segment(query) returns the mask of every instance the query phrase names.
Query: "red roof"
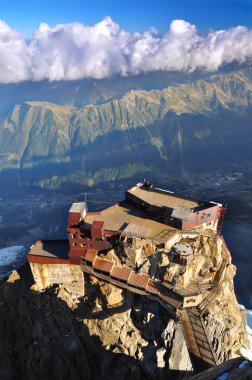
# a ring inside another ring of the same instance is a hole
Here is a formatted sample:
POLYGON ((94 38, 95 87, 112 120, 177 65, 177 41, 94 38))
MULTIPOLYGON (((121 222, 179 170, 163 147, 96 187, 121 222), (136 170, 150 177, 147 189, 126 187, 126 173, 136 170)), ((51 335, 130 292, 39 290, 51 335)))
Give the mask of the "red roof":
POLYGON ((114 264, 113 262, 97 257, 93 263, 93 267, 96 269, 110 273, 111 270, 114 264))
POLYGON ((154 281, 150 279, 147 285, 146 290, 150 292, 150 293, 154 293, 158 295, 160 294, 158 286, 154 281))
POLYGON ((145 289, 149 280, 149 276, 144 276, 140 274, 137 274, 133 271, 131 271, 130 278, 129 276, 128 283, 129 285, 133 285, 139 287, 143 289, 145 289))
POLYGON ((122 267, 122 268, 114 266, 110 274, 112 277, 126 281, 128 281, 129 276, 132 271, 130 268, 126 267, 122 267))
POLYGON ((93 249, 88 249, 86 253, 83 254, 83 258, 88 261, 93 262, 96 256, 98 251, 93 249))

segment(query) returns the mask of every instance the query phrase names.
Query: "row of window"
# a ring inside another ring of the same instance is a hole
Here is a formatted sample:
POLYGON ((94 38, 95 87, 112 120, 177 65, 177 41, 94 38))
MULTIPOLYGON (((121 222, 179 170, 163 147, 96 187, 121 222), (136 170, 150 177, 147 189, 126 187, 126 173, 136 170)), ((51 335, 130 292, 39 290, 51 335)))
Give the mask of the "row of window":
POLYGON ((79 235, 75 233, 74 233, 70 235, 72 236, 71 237, 74 239, 84 239, 87 237, 85 235, 81 234, 79 235))
POLYGON ((73 246, 75 247, 88 248, 94 248, 93 244, 83 244, 81 243, 79 244, 75 242, 73 242, 73 246))
POLYGON ((211 215, 211 213, 206 214, 208 215, 202 214, 204 215, 201 215, 200 219, 204 219, 205 217, 205 215, 208 219, 211 215))

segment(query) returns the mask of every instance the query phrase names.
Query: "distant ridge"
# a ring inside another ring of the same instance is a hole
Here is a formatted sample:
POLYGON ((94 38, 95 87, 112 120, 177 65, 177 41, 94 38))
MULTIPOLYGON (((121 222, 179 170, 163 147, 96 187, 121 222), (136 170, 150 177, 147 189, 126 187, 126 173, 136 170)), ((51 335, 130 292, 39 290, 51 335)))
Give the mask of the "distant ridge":
POLYGON ((252 130, 250 126, 250 109, 252 101, 252 72, 250 67, 176 85, 172 85, 160 90, 130 90, 120 97, 106 100, 100 104, 88 104, 78 107, 69 104, 64 105, 41 101, 34 99, 15 105, 10 113, 0 120, 0 169, 3 175, 17 171, 22 183, 34 184, 45 187, 58 186, 63 182, 68 180, 84 183, 96 183, 102 180, 128 176, 156 168, 170 172, 194 169, 202 169, 202 165, 214 167, 226 161, 250 159, 249 147, 252 141, 252 130))

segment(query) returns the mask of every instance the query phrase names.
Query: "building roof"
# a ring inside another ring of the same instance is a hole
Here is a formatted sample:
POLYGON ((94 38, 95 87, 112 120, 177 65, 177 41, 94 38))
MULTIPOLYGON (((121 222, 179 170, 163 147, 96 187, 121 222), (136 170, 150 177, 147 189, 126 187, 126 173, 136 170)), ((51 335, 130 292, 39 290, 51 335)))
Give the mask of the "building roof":
POLYGON ((32 246, 30 251, 27 255, 36 256, 40 256, 49 258, 62 259, 68 259, 69 245, 69 241, 67 240, 40 240, 36 242, 34 246, 32 246))
POLYGON ((128 279, 132 271, 129 267, 122 267, 120 268, 116 266, 114 266, 111 271, 110 275, 115 278, 120 279, 126 281, 128 281, 128 279))
POLYGON ((134 271, 132 271, 128 279, 128 284, 131 285, 137 286, 141 288, 145 289, 147 285, 149 280, 149 276, 147 275, 136 274, 134 271))
POLYGON ((89 248, 86 253, 85 251, 83 254, 83 258, 88 261, 93 262, 96 257, 98 251, 91 248, 89 248))
POLYGON ((173 209, 177 207, 189 208, 192 209, 198 206, 207 203, 205 202, 196 200, 184 197, 179 196, 167 191, 159 189, 147 189, 144 187, 136 186, 126 192, 130 194, 134 195, 145 202, 151 205, 155 206, 172 208, 173 209))
POLYGON ((123 230, 123 234, 128 235, 137 236, 141 237, 141 236, 145 237, 146 236, 151 232, 149 227, 144 226, 133 223, 129 223, 123 230))
POLYGON ((86 209, 86 203, 84 202, 80 202, 78 203, 73 203, 69 211, 69 212, 74 213, 79 213, 84 212, 82 211, 86 209))
POLYGON ((97 257, 93 263, 93 267, 96 269, 106 272, 110 273, 111 270, 114 264, 114 263, 105 259, 104 259, 97 257))
POLYGON ((175 207, 172 212, 171 217, 181 220, 188 221, 190 218, 191 212, 192 214, 192 209, 190 208, 179 207, 175 207))
POLYGON ((181 242, 176 242, 172 248, 175 252, 181 255, 187 256, 192 254, 192 247, 187 243, 181 242))
POLYGON ((147 285, 146 290, 150 292, 150 293, 154 293, 155 294, 160 295, 160 291, 157 283, 150 279, 147 285))
POLYGON ((163 240, 167 240, 175 234, 177 230, 171 226, 167 226, 157 221, 149 219, 148 215, 144 211, 139 209, 127 201, 124 201, 120 203, 101 211, 98 213, 87 213, 83 223, 84 228, 91 228, 93 221, 104 221, 104 225, 106 230, 113 231, 120 231, 126 234, 137 236, 148 239, 153 239, 157 238, 158 241, 163 239, 160 238, 162 232, 165 230, 165 238, 163 240))

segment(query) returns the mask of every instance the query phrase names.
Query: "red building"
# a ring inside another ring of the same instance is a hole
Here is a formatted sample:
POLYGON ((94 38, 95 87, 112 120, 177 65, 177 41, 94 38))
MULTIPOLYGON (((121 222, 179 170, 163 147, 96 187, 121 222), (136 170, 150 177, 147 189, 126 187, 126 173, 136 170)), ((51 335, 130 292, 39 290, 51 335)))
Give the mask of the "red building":
POLYGON ((176 229, 183 230, 207 230, 218 233, 220 232, 225 210, 221 204, 213 202, 208 202, 177 195, 171 192, 153 187, 150 183, 143 182, 126 191, 125 200, 113 206, 99 212, 86 212, 86 207, 85 203, 73 204, 69 211, 68 226, 67 230, 68 232, 70 249, 69 254, 70 261, 77 264, 83 251, 92 248, 99 251, 106 250, 113 246, 114 242, 122 235, 146 238, 155 241, 159 240, 164 241, 170 232, 176 229), (166 230, 166 236, 162 233, 166 230))
MULTIPOLYGON (((191 235, 205 234, 211 237, 220 233, 225 211, 221 204, 194 199, 177 195, 165 190, 155 188, 145 181, 126 191, 125 200, 119 203, 98 212, 87 212, 86 202, 73 203, 69 211, 67 230, 68 234, 68 240, 54 241, 37 241, 28 254, 28 258, 35 282, 42 289, 55 283, 62 283, 71 292, 82 298, 84 294, 84 273, 88 273, 102 280, 136 293, 147 296, 157 301, 180 319, 192 359, 198 358, 208 365, 218 365, 214 347, 209 343, 197 306, 209 296, 209 284, 203 283, 202 287, 186 282, 186 290, 180 284, 176 289, 176 283, 166 279, 162 282, 152 278, 149 273, 139 273, 137 265, 133 267, 118 263, 107 255, 109 248, 119 248, 121 241, 130 245, 134 238, 146 239, 146 246, 170 250, 170 259, 172 263, 184 266, 194 261, 194 254, 190 244, 176 240, 179 235, 177 230, 183 230, 186 235, 191 235), (194 308, 193 320, 194 324, 188 322, 192 308, 194 308)), ((226 268, 230 265, 225 255, 225 248, 222 262, 217 272, 212 271, 210 275, 214 282, 219 284, 226 272, 226 268)), ((212 296, 216 296, 214 287, 212 296)))
MULTIPOLYGON (((96 212, 87 212, 86 202, 74 203, 69 210, 68 225, 67 223, 68 241, 64 241, 64 253, 68 249, 68 254, 64 254, 64 260, 68 260, 70 264, 79 264, 81 255, 89 249, 93 249, 99 251, 105 251, 112 247, 118 242, 121 237, 138 237, 148 239, 154 242, 163 244, 176 230, 195 231, 209 231, 212 233, 220 233, 224 215, 226 209, 221 204, 212 202, 207 202, 177 195, 171 192, 156 188, 145 181, 126 191, 125 200, 106 209, 96 212)), ((27 259, 31 262, 54 262, 54 260, 63 260, 60 255, 54 254, 55 250, 55 244, 51 243, 52 249, 52 253, 45 254, 42 244, 46 244, 49 251, 50 241, 37 243, 29 254, 27 259)))

